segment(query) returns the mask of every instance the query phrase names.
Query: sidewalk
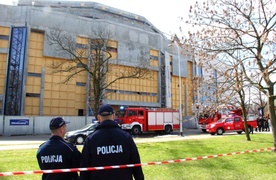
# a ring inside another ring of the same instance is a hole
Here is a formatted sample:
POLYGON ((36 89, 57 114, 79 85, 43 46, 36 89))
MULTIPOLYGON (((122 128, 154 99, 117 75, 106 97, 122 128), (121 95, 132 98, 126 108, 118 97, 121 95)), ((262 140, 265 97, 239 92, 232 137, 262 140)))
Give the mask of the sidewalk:
POLYGON ((0 136, 0 151, 3 150, 7 150, 24 149, 37 149, 39 146, 41 144, 47 140, 50 136, 50 134, 48 135, 35 135, 9 136, 0 136))

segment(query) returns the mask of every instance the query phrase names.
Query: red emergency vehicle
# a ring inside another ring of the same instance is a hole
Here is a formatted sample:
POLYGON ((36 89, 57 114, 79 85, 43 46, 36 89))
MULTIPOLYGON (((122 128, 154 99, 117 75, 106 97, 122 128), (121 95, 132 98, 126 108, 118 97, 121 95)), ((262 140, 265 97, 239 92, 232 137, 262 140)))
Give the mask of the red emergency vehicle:
POLYGON ((115 120, 118 124, 120 124, 122 129, 127 130, 132 132, 132 134, 141 134, 142 132, 153 131, 162 131, 166 133, 170 133, 174 130, 179 129, 180 125, 179 120, 179 110, 169 109, 155 108, 157 109, 151 109, 140 107, 124 107, 122 106, 116 113, 117 116, 115 120))
POLYGON ((230 105, 226 105, 224 104, 217 107, 217 110, 206 110, 200 113, 199 117, 198 118, 198 124, 200 129, 204 132, 206 132, 206 125, 207 125, 214 122, 218 121, 219 119, 227 117, 230 113, 230 112, 234 112, 237 115, 242 116, 242 112, 241 108, 237 108, 237 107, 230 105))
MULTIPOLYGON (((221 135, 226 132, 236 132, 241 135, 242 131, 245 131, 244 124, 244 122, 241 116, 236 115, 234 112, 230 112, 232 113, 228 117, 222 118, 219 121, 208 124, 206 127, 207 132, 213 135, 218 134, 216 135, 221 135)), ((248 130, 250 132, 257 127, 257 120, 255 119, 251 120, 247 120, 248 130)))

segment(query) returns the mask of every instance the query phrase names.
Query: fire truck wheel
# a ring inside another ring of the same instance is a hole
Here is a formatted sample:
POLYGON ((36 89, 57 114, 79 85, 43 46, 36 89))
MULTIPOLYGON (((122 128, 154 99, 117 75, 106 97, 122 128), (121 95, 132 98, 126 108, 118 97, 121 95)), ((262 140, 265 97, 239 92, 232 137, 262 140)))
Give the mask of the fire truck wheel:
POLYGON ((171 133, 172 131, 172 127, 170 125, 166 125, 165 128, 164 133, 167 134, 171 133))
POLYGON ((206 129, 202 129, 202 132, 206 133, 206 129))
POLYGON ((241 134, 243 132, 241 131, 237 131, 238 134, 241 134))
POLYGON ((132 134, 135 135, 141 134, 141 128, 138 126, 134 126, 132 129, 132 134))
POLYGON ((222 128, 218 128, 216 132, 217 132, 217 135, 222 135, 224 132, 222 128))

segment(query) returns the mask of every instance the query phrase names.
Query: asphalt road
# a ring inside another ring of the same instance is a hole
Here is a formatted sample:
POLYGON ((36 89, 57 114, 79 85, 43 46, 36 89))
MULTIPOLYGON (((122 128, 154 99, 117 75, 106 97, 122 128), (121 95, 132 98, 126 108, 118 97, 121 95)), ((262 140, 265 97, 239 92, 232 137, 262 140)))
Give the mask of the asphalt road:
MULTIPOLYGON (((47 134, 43 135, 32 135, 10 136, 0 136, 0 150, 4 150, 23 149, 38 148, 40 144, 48 140, 50 136, 50 134, 47 134)), ((176 131, 170 134, 166 135, 167 134, 146 133, 143 134, 138 136, 133 136, 133 138, 136 143, 155 142, 169 141, 185 139, 196 138, 210 137, 210 135, 202 132, 200 129, 183 129, 183 136, 180 136, 180 132, 176 131)))
MULTIPOLYGON (((182 140, 195 139, 216 138, 222 137, 230 134, 234 135, 238 135, 235 133, 225 133, 225 134, 221 136, 213 135, 213 136, 207 133, 203 133, 200 129, 183 129, 183 136, 180 136, 180 132, 176 131, 170 134, 145 133, 141 135, 137 136, 133 136, 135 143, 159 142, 182 140)), ((13 136, 0 136, 0 151, 3 150, 25 149, 30 149, 32 148, 37 149, 41 143, 42 143, 48 140, 50 136, 50 134, 46 134, 48 135, 35 135, 13 136)), ((263 133, 271 133, 271 131, 269 132, 260 132, 263 133)))

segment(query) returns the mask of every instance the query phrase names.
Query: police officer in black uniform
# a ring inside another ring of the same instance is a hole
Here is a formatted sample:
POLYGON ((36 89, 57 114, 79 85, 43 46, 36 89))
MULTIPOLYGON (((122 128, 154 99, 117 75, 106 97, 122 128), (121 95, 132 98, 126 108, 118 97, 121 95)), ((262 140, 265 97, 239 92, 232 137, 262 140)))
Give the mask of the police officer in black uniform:
POLYGON ((259 132, 263 132, 264 130, 264 126, 265 120, 262 116, 261 118, 260 116, 259 121, 256 122, 258 122, 258 126, 259 132))
MULTIPOLYGON (((81 155, 80 151, 72 144, 65 142, 63 138, 66 132, 66 124, 70 122, 63 121, 65 120, 60 117, 56 117, 51 120, 49 126, 51 132, 51 136, 49 140, 45 143, 41 144, 37 152, 37 158, 40 169, 44 170, 57 169, 79 168, 81 155)), ((75 180, 79 178, 78 173, 76 172, 68 172, 64 173, 46 173, 42 175, 42 180, 75 180)))
MULTIPOLYGON (((140 157, 136 145, 133 140, 130 134, 122 130, 114 120, 115 115, 112 107, 108 104, 104 104, 99 108, 98 117, 100 124, 96 128, 94 132, 86 138, 82 152, 81 167, 93 167, 106 166, 117 165, 136 164, 140 164, 140 157)), ((141 166, 137 167, 105 170, 83 171, 80 172, 80 176, 82 180, 90 180, 94 179, 99 180, 132 180, 134 176, 135 180, 143 180, 144 177, 141 166)))

